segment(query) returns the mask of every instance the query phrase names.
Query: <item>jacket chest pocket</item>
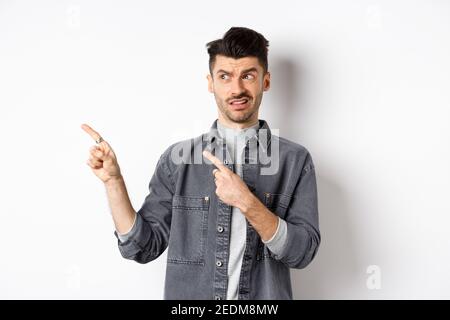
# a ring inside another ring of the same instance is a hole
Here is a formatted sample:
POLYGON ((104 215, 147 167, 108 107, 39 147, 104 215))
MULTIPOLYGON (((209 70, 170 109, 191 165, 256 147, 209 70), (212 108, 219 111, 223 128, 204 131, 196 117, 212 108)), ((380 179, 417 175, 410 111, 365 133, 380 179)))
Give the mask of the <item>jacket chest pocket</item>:
POLYGON ((204 259, 206 243, 208 213, 210 205, 210 198, 207 196, 185 196, 175 195, 172 200, 172 214, 171 229, 169 238, 168 259, 168 263, 204 264, 204 259))
POLYGON ((286 212, 289 207, 292 197, 292 195, 281 193, 275 193, 265 192, 264 195, 264 203, 267 208, 282 218, 285 218, 286 212))
MULTIPOLYGON (((286 212, 289 207, 290 202, 292 197, 292 195, 280 193, 275 193, 265 192, 263 196, 264 198, 264 203, 267 208, 274 213, 282 218, 285 218, 286 212)), ((259 238, 257 247, 256 260, 258 261, 270 258, 274 259, 273 254, 263 242, 259 238)))

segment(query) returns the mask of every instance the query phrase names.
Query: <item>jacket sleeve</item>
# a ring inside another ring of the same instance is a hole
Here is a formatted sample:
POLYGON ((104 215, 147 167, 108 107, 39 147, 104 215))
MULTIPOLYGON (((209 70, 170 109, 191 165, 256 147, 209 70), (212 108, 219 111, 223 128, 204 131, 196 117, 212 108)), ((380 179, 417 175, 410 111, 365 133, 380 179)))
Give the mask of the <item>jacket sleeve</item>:
POLYGON ((139 263, 147 263, 155 259, 162 254, 168 245, 171 221, 172 207, 172 199, 174 192, 174 187, 173 178, 171 174, 167 162, 170 153, 166 150, 158 160, 155 171, 151 179, 148 187, 149 191, 142 206, 136 213, 135 223, 130 231, 124 236, 119 236, 115 230, 114 233, 118 241, 118 247, 121 254, 125 259, 134 260, 139 263))
POLYGON ((318 250, 320 243, 320 238, 318 212, 318 201, 316 180, 314 164, 309 153, 308 153, 298 181, 289 207, 285 218, 287 225, 287 237, 282 252, 276 258, 291 268, 301 269, 307 266, 314 258, 318 250))

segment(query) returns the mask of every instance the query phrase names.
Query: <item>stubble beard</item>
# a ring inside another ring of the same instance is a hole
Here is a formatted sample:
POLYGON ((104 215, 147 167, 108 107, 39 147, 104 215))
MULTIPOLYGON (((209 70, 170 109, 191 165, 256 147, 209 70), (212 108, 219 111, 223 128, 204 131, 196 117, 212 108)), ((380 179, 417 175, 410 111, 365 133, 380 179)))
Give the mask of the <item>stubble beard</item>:
POLYGON ((215 95, 216 102, 220 110, 225 117, 229 120, 236 123, 244 123, 248 121, 254 114, 258 112, 259 108, 262 98, 263 92, 256 97, 256 100, 250 99, 251 106, 250 107, 242 111, 237 112, 230 109, 226 100, 221 100, 215 95))

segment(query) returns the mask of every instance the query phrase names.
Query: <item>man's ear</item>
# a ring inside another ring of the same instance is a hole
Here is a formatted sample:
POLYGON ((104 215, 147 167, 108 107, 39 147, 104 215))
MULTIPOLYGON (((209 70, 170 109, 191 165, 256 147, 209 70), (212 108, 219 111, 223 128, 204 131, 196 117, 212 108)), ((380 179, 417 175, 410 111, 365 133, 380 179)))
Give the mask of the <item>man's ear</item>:
POLYGON ((264 74, 263 83, 263 91, 268 91, 270 87, 270 72, 266 72, 265 76, 264 74))
POLYGON ((214 93, 214 85, 213 80, 210 74, 207 74, 208 86, 208 90, 210 93, 214 93))

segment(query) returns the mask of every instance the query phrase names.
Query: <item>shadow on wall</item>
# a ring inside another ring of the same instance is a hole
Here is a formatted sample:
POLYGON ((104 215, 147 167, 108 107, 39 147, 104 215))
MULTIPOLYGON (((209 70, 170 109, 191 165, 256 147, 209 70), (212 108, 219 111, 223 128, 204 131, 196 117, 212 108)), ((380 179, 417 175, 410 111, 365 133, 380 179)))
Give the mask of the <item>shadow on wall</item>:
MULTIPOLYGON (((321 233, 321 244, 318 252, 312 263, 303 270, 291 269, 292 286, 294 299, 324 299, 343 298, 351 296, 351 287, 361 281, 361 270, 356 269, 358 264, 356 260, 358 256, 352 234, 350 215, 349 196, 344 193, 338 182, 324 176, 317 170, 316 175, 318 189, 319 211, 319 225, 321 233)), ((272 98, 280 112, 273 113, 273 122, 282 125, 283 131, 279 135, 291 137, 301 137, 302 114, 308 106, 305 105, 302 88, 306 80, 301 64, 294 60, 285 58, 275 57, 271 59, 273 74, 277 74, 276 79, 272 76, 272 87, 271 92, 272 98)), ((325 167, 327 159, 319 159, 313 156, 316 167, 325 167)), ((358 285, 364 286, 364 282, 358 285)))

